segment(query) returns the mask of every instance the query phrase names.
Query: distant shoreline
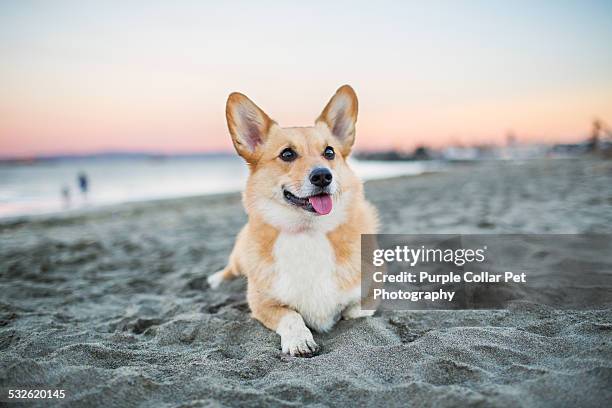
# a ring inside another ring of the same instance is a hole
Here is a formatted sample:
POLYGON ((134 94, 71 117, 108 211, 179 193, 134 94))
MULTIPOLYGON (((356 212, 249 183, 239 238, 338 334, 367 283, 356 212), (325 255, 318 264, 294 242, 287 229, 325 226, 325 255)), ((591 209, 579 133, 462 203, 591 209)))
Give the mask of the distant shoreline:
MULTIPOLYGON (((209 201, 240 199, 243 190, 236 190, 225 192, 216 192, 183 196, 146 199, 138 199, 116 203, 93 205, 58 211, 8 216, 0 216, 0 228, 32 222, 46 222, 52 220, 64 220, 97 214, 102 216, 106 214, 111 214, 124 212, 128 213, 148 209, 154 210, 155 208, 172 206, 177 205, 187 205, 195 201, 209 201)), ((365 181, 364 183, 368 185, 406 178, 423 177, 441 173, 440 171, 427 171, 419 174, 394 176, 365 181)))
MULTIPOLYGON (((202 158, 184 157, 173 159, 127 158, 71 159, 35 163, 31 165, 10 165, 0 166, 0 219, 34 215, 73 213, 111 205, 165 199, 180 198, 241 191, 244 187, 248 172, 247 166, 236 154, 202 158), (79 175, 84 175, 88 181, 87 192, 81 190, 79 175)), ((413 175, 434 170, 442 170, 447 164, 438 161, 416 162, 386 162, 351 160, 351 165, 358 176, 365 180, 377 179, 405 175, 413 175)))

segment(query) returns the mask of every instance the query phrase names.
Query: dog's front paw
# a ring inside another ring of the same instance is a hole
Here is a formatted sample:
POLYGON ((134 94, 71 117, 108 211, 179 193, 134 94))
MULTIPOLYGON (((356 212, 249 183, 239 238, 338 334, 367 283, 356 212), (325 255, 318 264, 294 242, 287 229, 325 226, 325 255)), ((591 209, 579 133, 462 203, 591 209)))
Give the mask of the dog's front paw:
POLYGON ((375 312, 375 310, 362 310, 360 304, 353 304, 342 311, 342 318, 346 320, 372 316, 375 312))
POLYGON ((298 357, 312 357, 321 349, 314 340, 309 330, 305 330, 307 331, 300 333, 288 334, 281 336, 281 345, 283 353, 298 357))
POLYGON ((209 286, 213 289, 217 289, 224 280, 223 274, 225 270, 221 270, 207 277, 207 282, 209 286))

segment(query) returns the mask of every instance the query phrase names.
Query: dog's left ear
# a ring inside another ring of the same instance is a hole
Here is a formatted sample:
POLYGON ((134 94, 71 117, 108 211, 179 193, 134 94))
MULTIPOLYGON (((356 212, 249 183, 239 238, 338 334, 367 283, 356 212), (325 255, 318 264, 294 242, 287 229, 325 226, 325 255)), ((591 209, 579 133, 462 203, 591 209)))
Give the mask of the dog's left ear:
POLYGON ((328 103, 316 121, 317 125, 321 123, 326 125, 334 136, 339 140, 342 146, 342 155, 345 157, 349 155, 355 139, 355 124, 357 120, 358 106, 358 102, 356 94, 352 87, 348 85, 344 85, 337 90, 335 94, 328 103))

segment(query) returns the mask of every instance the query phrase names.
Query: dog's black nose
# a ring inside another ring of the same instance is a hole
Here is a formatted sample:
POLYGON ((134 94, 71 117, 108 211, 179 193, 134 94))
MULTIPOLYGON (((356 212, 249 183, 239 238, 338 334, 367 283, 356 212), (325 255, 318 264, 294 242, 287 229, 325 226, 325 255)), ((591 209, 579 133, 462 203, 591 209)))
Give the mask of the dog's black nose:
POLYGON ((315 168, 310 174, 309 179, 312 184, 319 187, 324 187, 328 186, 331 182, 333 177, 331 171, 326 168, 315 168))

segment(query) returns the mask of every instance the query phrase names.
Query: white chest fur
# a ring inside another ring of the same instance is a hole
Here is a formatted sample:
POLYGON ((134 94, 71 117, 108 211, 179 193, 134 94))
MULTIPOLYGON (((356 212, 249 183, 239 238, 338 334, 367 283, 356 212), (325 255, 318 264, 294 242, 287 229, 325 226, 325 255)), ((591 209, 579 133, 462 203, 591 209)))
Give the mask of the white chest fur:
POLYGON ((272 293, 278 300, 299 312, 308 326, 319 331, 327 331, 332 327, 339 317, 341 311, 350 302, 359 298, 355 291, 345 292, 340 289, 334 277, 337 272, 334 251, 325 233, 309 231, 302 233, 281 233, 278 237, 274 246, 274 256, 275 260, 274 271, 275 275, 272 287, 272 293))

